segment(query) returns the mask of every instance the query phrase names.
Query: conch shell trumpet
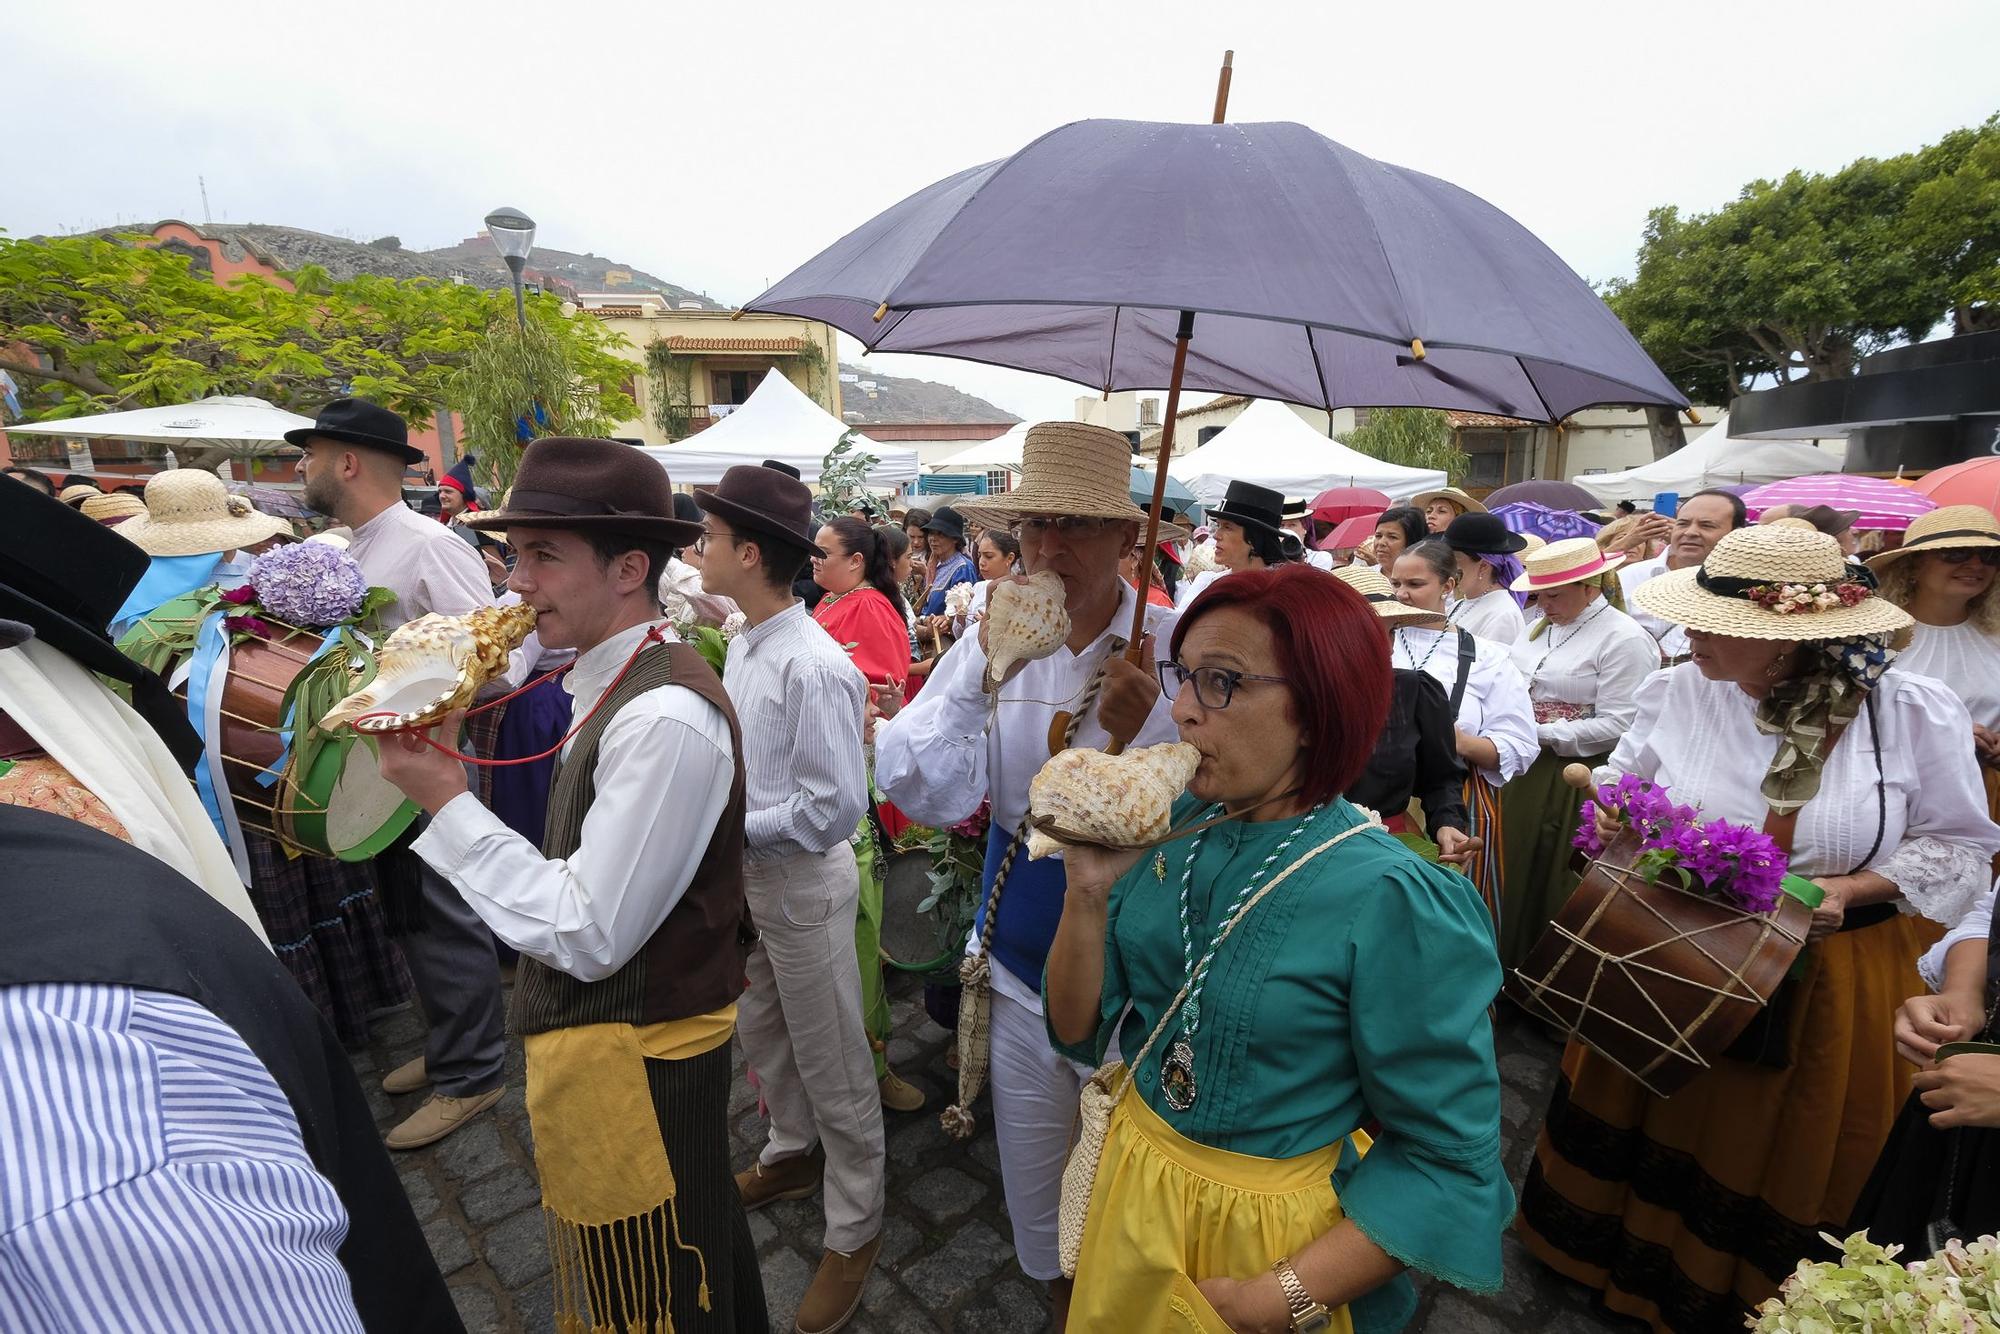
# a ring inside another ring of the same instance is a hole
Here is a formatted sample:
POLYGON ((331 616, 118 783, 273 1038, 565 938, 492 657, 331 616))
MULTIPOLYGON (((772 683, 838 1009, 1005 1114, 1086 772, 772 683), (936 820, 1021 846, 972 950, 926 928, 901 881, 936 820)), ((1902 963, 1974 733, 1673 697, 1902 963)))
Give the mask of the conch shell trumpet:
POLYGON ((1044 570, 1022 581, 1010 580, 995 583, 990 590, 984 624, 988 663, 983 684, 986 692, 992 694, 1015 664, 1047 657, 1067 640, 1071 628, 1061 576, 1044 570))
POLYGON ((1092 749, 1067 749, 1052 757, 1029 784, 1031 830, 1026 845, 1030 859, 1043 857, 1070 843, 1122 848, 1141 847, 1164 840, 1171 830, 1171 808, 1199 767, 1202 755, 1193 745, 1177 742, 1130 750, 1116 756, 1092 749))
POLYGON ((534 628, 538 614, 524 602, 500 607, 479 608, 464 617, 428 614, 395 628, 377 649, 377 673, 369 685, 351 692, 319 720, 323 729, 349 725, 361 731, 378 732, 426 728, 472 702, 480 688, 503 673, 509 656, 534 628))

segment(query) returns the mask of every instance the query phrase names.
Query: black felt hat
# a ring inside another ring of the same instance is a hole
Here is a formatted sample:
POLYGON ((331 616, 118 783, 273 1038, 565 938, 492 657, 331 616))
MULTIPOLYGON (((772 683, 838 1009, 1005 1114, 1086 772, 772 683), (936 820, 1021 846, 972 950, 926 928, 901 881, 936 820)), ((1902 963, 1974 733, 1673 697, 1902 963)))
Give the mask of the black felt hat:
POLYGON ((322 407, 312 427, 295 429, 285 433, 286 442, 303 448, 315 436, 399 454, 405 463, 422 463, 427 455, 409 444, 407 423, 396 413, 365 399, 350 397, 335 400, 322 407))

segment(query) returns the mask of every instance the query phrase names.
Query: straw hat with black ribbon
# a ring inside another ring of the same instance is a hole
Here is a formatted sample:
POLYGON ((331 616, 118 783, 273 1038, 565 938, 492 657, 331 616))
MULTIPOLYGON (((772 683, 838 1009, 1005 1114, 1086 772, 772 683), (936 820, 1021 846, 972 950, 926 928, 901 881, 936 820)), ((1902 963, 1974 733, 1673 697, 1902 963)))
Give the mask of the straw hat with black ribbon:
POLYGON ((1605 575, 1617 569, 1626 560, 1622 554, 1605 554, 1592 538, 1580 537, 1548 543, 1538 549, 1522 551, 1524 573, 1510 585, 1514 592, 1539 592, 1605 575))
POLYGON ((1879 575, 1906 557, 1932 551, 2000 547, 2000 523, 1992 512, 1975 505, 1953 505, 1933 510, 1915 519, 1905 531, 1901 546, 1872 557, 1865 563, 1879 575))
POLYGON ((1836 540, 1799 518, 1741 528, 1724 536, 1698 568, 1667 572, 1640 585, 1633 595, 1639 606, 1664 620, 1701 632, 1740 638, 1804 642, 1893 633, 1912 625, 1910 615, 1878 595, 1847 561, 1836 540))
POLYGON ((147 481, 143 513, 118 526, 120 534, 154 557, 173 557, 225 552, 251 546, 278 535, 292 534, 290 522, 255 510, 246 498, 230 494, 219 477, 202 469, 180 468, 157 474, 147 481))
MULTIPOLYGON (((1130 521, 1145 526, 1148 515, 1131 497, 1133 452, 1127 438, 1106 428, 1077 422, 1043 422, 1030 427, 1023 445, 1022 483, 1007 494, 961 500, 954 507, 966 518, 988 527, 1007 527, 1027 517, 1064 516, 1130 521)), ((1188 537, 1187 528, 1163 521, 1158 527, 1161 541, 1188 537)))
POLYGON ((1377 616, 1391 628, 1438 629, 1448 625, 1448 617, 1442 612, 1415 607, 1397 600, 1389 579, 1374 567, 1348 566, 1332 571, 1333 576, 1343 581, 1363 596, 1377 616))

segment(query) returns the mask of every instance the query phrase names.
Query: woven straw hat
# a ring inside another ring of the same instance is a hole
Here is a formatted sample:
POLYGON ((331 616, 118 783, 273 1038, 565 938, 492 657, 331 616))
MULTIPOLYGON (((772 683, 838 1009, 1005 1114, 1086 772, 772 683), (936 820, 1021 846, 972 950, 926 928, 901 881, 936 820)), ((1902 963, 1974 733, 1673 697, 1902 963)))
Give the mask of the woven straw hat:
POLYGON ((1413 628, 1443 628, 1449 621, 1444 613, 1414 607, 1396 600, 1390 580, 1377 569, 1370 567, 1347 566, 1333 571, 1334 576, 1351 586, 1367 600, 1378 617, 1393 627, 1407 626, 1413 628))
POLYGON ((206 554, 242 548, 293 530, 286 520, 257 511, 243 497, 230 495, 217 475, 198 468, 180 468, 156 474, 146 484, 144 512, 122 525, 119 531, 151 555, 166 557, 206 554))
POLYGON ((1548 543, 1536 549, 1524 549, 1521 554, 1525 572, 1510 585, 1515 592, 1538 592, 1591 578, 1614 570, 1625 562, 1623 554, 1607 555, 1591 537, 1578 537, 1548 543))
POLYGON ((1447 486, 1441 488, 1423 492, 1413 497, 1408 504, 1422 510, 1435 500, 1444 500, 1459 508, 1461 513, 1488 513, 1487 507, 1474 497, 1457 487, 1447 486))
MULTIPOLYGON (((954 504, 959 513, 983 526, 1005 527, 1029 516, 1077 516, 1136 521, 1143 527, 1148 515, 1131 498, 1133 455, 1127 438, 1106 428, 1080 422, 1043 422, 1030 427, 1023 446, 1022 485, 1003 495, 970 499, 954 504)), ((1158 531, 1162 541, 1188 537, 1188 529, 1162 520, 1158 531)))
POLYGON ((84 515, 101 523, 115 524, 130 520, 147 512, 144 502, 137 496, 122 491, 105 493, 85 498, 78 507, 84 515))
POLYGON ((1520 535, 1525 543, 1520 553, 1524 560, 1527 555, 1541 550, 1548 545, 1547 540, 1539 535, 1531 533, 1522 533, 1520 535))
POLYGON ((88 483, 76 483, 65 487, 59 492, 57 497, 62 503, 74 506, 92 496, 102 494, 100 488, 88 483))
POLYGON ((1633 594, 1639 606, 1661 618, 1697 631, 1742 638, 1794 641, 1812 641, 1897 631, 1911 626, 1913 618, 1860 582, 1834 538, 1819 532, 1801 519, 1740 528, 1724 536, 1699 568, 1668 572, 1641 584, 1633 594), (1792 603, 1797 609, 1778 611, 1761 599, 1792 603))
POLYGON ((1966 548, 2000 547, 2000 521, 1987 508, 1971 505, 1942 506, 1913 520, 1905 531, 1901 547, 1875 555, 1866 564, 1878 574, 1895 562, 1907 556, 1927 551, 1966 548))

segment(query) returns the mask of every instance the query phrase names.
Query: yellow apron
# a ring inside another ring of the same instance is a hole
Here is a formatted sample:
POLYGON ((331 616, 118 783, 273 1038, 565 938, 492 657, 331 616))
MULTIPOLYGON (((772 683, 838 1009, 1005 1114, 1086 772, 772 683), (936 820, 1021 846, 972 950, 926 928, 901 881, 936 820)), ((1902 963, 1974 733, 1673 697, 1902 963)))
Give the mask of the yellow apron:
MULTIPOLYGON (((1203 1146, 1178 1134, 1133 1091, 1120 1098, 1110 1121, 1081 1244, 1068 1328, 1086 1334, 1115 1331, 1230 1334, 1229 1327, 1196 1289, 1197 1277, 1255 1278, 1335 1226, 1344 1217, 1330 1179, 1344 1141, 1290 1159, 1266 1159, 1203 1146)), ((1328 1334, 1353 1334, 1348 1309, 1335 1310, 1328 1334)), ((1350 1138, 1361 1153, 1369 1147, 1369 1137, 1357 1131, 1350 1138)))

